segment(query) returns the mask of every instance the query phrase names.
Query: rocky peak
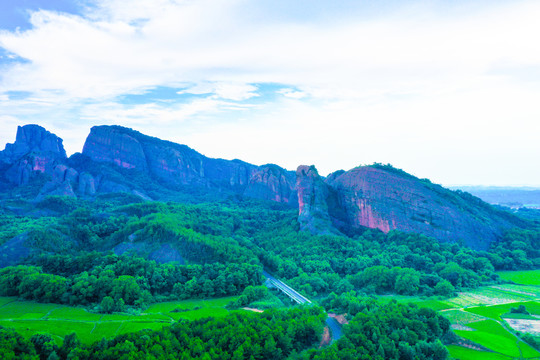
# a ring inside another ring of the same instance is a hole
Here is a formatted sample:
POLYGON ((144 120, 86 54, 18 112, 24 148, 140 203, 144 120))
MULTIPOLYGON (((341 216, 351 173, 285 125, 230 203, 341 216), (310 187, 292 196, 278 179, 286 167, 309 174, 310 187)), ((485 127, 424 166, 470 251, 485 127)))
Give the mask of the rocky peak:
POLYGON ((31 125, 19 126, 17 130, 16 141, 12 144, 7 144, 3 154, 5 162, 13 163, 29 153, 48 153, 57 158, 66 159, 66 154, 62 139, 51 133, 39 125, 29 124, 31 125))
POLYGON ((333 202, 329 199, 331 194, 330 188, 325 184, 323 180, 319 175, 315 166, 300 165, 297 169, 296 174, 296 186, 298 194, 299 215, 298 219, 301 230, 306 230, 315 233, 326 233, 337 232, 332 223, 328 205, 333 202))
POLYGON ((87 138, 84 145, 82 153, 94 161, 101 162, 111 163, 123 168, 130 169, 134 168, 143 171, 147 171, 147 164, 145 155, 141 144, 134 136, 134 132, 122 127, 116 126, 93 126, 87 138))
POLYGON ((17 129, 16 141, 12 144, 7 144, 5 150, 0 153, 0 159, 5 170, 4 176, 10 183, 18 185, 24 184, 28 182, 34 177, 36 173, 43 173, 52 175, 55 165, 66 160, 66 154, 61 139, 40 126, 36 125, 25 125, 17 129))

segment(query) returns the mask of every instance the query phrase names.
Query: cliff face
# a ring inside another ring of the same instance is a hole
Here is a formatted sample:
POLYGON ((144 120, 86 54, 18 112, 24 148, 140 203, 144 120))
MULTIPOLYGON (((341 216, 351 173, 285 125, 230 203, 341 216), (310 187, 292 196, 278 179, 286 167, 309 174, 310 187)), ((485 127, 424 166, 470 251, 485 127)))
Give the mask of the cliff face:
POLYGON ((511 214, 494 208, 469 194, 447 190, 426 180, 421 180, 389 166, 376 165, 356 168, 349 171, 337 171, 323 179, 313 166, 299 166, 296 174, 274 165, 257 166, 238 160, 211 159, 186 146, 147 136, 133 130, 118 126, 101 126, 93 127, 85 143, 82 154, 76 154, 67 159, 61 139, 37 125, 27 125, 18 128, 15 142, 0 153, 0 189, 26 184, 43 173, 48 179, 37 196, 58 195, 92 197, 99 193, 126 192, 148 199, 150 191, 157 199, 165 192, 184 191, 190 194, 217 194, 221 196, 238 195, 283 203, 300 209, 298 219, 301 229, 319 233, 350 233, 365 227, 387 232, 394 229, 425 234, 446 241, 463 241, 471 247, 484 250, 508 228, 521 225, 519 220, 511 214))
POLYGON ((136 168, 142 170, 147 170, 147 165, 144 152, 140 143, 132 136, 116 127, 111 127, 100 126, 93 127, 83 147, 83 154, 95 161, 111 163, 123 168, 130 169, 136 168))
POLYGON ((478 249, 486 249, 490 243, 502 235, 504 230, 517 225, 518 220, 507 214, 499 211, 473 197, 448 190, 424 180, 421 180, 393 168, 380 168, 367 166, 357 168, 328 177, 325 182, 313 175, 309 176, 311 181, 307 182, 299 175, 298 188, 300 203, 311 201, 311 206, 299 206, 299 219, 312 217, 314 206, 324 218, 328 217, 334 227, 346 232, 349 228, 356 229, 363 227, 375 228, 385 232, 395 229, 403 231, 421 233, 445 241, 454 241, 463 240, 468 246, 478 249), (313 194, 306 197, 300 194, 313 194), (320 202, 325 196, 326 202, 320 202))
POLYGON ((326 233, 335 231, 330 217, 328 204, 330 203, 330 188, 325 184, 314 166, 302 165, 298 167, 296 174, 297 180, 296 185, 298 196, 299 215, 298 219, 301 230, 306 230, 315 233, 326 233))
POLYGON ((228 160, 208 158, 186 146, 147 136, 133 130, 117 126, 98 126, 92 128, 83 149, 83 154, 95 162, 113 164, 126 169, 134 169, 147 174, 161 183, 179 186, 187 186, 224 191, 256 198, 281 202, 296 206, 296 195, 294 189, 295 175, 277 166, 264 165, 260 167, 238 160, 228 160))
POLYGON ((12 144, 7 144, 5 150, 0 153, 0 162, 5 172, 5 178, 13 184, 18 185, 26 184, 39 173, 52 174, 56 165, 62 162, 66 159, 66 153, 62 143, 62 139, 44 129, 43 127, 36 125, 26 125, 17 129, 16 141, 12 144))
POLYGON ((295 207, 298 206, 298 198, 295 183, 295 176, 294 174, 274 165, 264 165, 254 172, 249 180, 249 184, 244 193, 245 196, 278 202, 285 203, 295 207))

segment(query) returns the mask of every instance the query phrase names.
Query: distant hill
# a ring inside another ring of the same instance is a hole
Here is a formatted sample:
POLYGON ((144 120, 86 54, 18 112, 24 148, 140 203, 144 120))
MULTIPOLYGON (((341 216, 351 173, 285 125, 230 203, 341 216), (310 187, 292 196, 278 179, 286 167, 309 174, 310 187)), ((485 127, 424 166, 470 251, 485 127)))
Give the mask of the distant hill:
POLYGON ((516 207, 540 208, 540 188, 528 187, 500 187, 466 186, 459 187, 452 187, 452 189, 459 189, 470 193, 491 204, 506 206, 515 208, 516 207))

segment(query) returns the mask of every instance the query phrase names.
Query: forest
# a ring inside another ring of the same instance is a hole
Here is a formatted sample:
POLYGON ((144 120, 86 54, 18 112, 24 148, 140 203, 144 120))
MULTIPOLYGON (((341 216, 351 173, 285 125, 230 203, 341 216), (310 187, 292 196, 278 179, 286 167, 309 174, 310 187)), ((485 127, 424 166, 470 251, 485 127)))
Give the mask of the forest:
POLYGON ((0 245, 4 251, 3 267, 0 271, 0 296, 10 296, 41 302, 82 306, 94 312, 106 314, 116 312, 139 313, 151 304, 164 301, 242 295, 232 308, 245 306, 268 295, 261 287, 264 268, 321 305, 310 307, 288 306, 258 314, 232 312, 226 318, 182 321, 158 331, 146 331, 100 340, 89 346, 80 344, 75 335, 66 337, 60 346, 45 332, 26 339, 7 327, 0 330, 0 354, 3 358, 54 359, 147 359, 187 358, 214 359, 354 359, 445 359, 448 355, 444 342, 449 333, 449 322, 434 311, 412 305, 378 301, 375 296, 390 294, 448 297, 462 290, 499 282, 496 270, 534 269, 540 267, 540 229, 528 213, 529 228, 510 230, 487 251, 476 251, 457 243, 443 243, 423 235, 393 231, 386 234, 378 230, 366 229, 352 236, 316 235, 298 230, 296 211, 279 204, 235 198, 210 203, 188 204, 184 203, 136 201, 131 195, 118 194, 99 197, 94 202, 52 195, 31 206, 20 201, 3 201, 1 209, 0 245), (317 348, 327 310, 347 312, 351 319, 342 338, 327 347, 317 348))

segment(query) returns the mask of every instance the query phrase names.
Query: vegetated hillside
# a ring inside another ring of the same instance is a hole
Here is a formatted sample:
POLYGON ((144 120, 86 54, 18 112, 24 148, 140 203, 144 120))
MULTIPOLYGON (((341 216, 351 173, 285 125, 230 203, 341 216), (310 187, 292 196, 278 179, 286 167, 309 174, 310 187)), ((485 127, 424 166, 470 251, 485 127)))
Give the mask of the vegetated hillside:
POLYGON ((220 319, 183 322, 157 332, 145 331, 82 347, 73 336, 67 337, 61 347, 37 335, 27 342, 11 331, 0 329, 1 335, 8 340, 1 346, 8 350, 9 344, 18 343, 18 354, 55 354, 64 359, 72 352, 83 359, 99 356, 119 358, 124 354, 182 354, 193 356, 228 354, 230 359, 241 346, 237 355, 258 353, 261 358, 355 358, 356 354, 386 358, 405 356, 445 359, 447 353, 440 340, 448 331, 448 323, 431 311, 407 305, 387 304, 365 299, 370 294, 436 295, 447 296, 458 290, 496 281, 495 269, 532 268, 540 265, 538 250, 540 231, 516 229, 505 236, 488 251, 476 251, 459 244, 441 243, 427 236, 396 231, 383 232, 377 229, 364 229, 349 237, 341 234, 318 235, 299 230, 296 211, 281 203, 237 199, 197 204, 145 201, 132 194, 101 194, 92 199, 80 199, 64 196, 48 196, 37 202, 12 199, 1 202, 3 225, 0 229, 0 244, 5 268, 0 270, 0 296, 15 296, 34 301, 84 306, 93 311, 104 313, 118 311, 138 313, 154 302, 242 294, 242 306, 259 300, 253 288, 261 283, 263 267, 329 308, 353 308, 355 316, 343 339, 323 350, 317 350, 318 337, 323 326, 320 309, 269 311, 263 315, 237 314, 220 319), (225 334, 245 334, 231 355, 232 338, 217 345, 210 340, 225 334))
POLYGON ((184 298, 192 296, 232 295, 241 293, 243 289, 260 281, 263 266, 312 297, 355 290, 368 293, 433 294, 450 294, 455 290, 495 280, 494 269, 532 268, 539 265, 538 231, 516 229, 508 233, 488 251, 476 251, 462 245, 439 242, 423 235, 393 231, 386 234, 379 230, 367 229, 351 237, 337 234, 317 235, 299 230, 295 210, 274 202, 244 201, 228 201, 194 205, 157 202, 124 203, 133 199, 130 194, 96 198, 92 201, 59 196, 47 197, 34 205, 28 217, 14 214, 8 201, 3 204, 3 222, 11 224, 0 231, 1 266, 22 264, 38 268, 5 267, 2 275, 6 293, 36 300, 43 299, 37 289, 42 280, 44 288, 51 282, 62 285, 46 301, 57 301, 74 304, 99 304, 105 296, 114 296, 114 282, 130 281, 125 276, 138 278, 126 304, 136 306, 157 300, 184 298), (95 294, 87 289, 83 298, 71 292, 86 285, 109 281, 107 287, 93 287, 95 294), (26 277, 39 280, 26 289, 20 285, 26 277))
POLYGON ((27 125, 18 128, 15 144, 7 144, 5 151, 0 152, 0 191, 5 198, 21 197, 42 200, 48 195, 58 195, 91 199, 104 194, 123 192, 145 200, 171 200, 191 203, 216 201, 234 197, 262 199, 284 204, 292 208, 299 208, 299 219, 302 229, 318 234, 341 234, 352 235, 366 227, 379 229, 385 232, 395 229, 413 233, 420 233, 443 241, 456 242, 462 241, 472 248, 485 250, 511 228, 528 226, 521 219, 505 211, 496 209, 475 197, 463 192, 454 192, 424 180, 419 179, 390 166, 376 165, 360 167, 347 171, 338 171, 325 178, 319 176, 314 167, 300 166, 295 174, 276 165, 257 166, 238 160, 211 159, 186 146, 144 135, 134 130, 118 126, 96 126, 91 129, 82 152, 67 158, 60 138, 37 125, 27 125))
MULTIPOLYGON (((350 239, 343 236, 319 236, 298 232, 295 211, 274 203, 247 201, 233 201, 195 205, 155 202, 126 203, 132 196, 120 194, 90 201, 65 197, 47 197, 36 204, 37 211, 48 215, 38 222, 31 218, 13 214, 5 202, 3 209, 4 217, 14 225, 1 234, 5 249, 19 246, 10 239, 25 236, 22 245, 30 248, 30 256, 21 265, 4 267, 0 272, 0 296, 15 296, 34 301, 85 306, 97 312, 126 311, 134 313, 156 301, 241 294, 249 299, 249 288, 260 283, 263 265, 289 279, 310 295, 321 296, 331 291, 341 294, 350 290, 394 292, 396 283, 383 287, 349 278, 350 265, 358 266, 358 273, 362 273, 363 264, 351 264, 344 270, 345 259, 365 252, 367 238, 376 243, 387 236, 377 230, 367 232, 365 239, 350 239), (147 259, 157 249, 164 247, 179 254, 182 261, 166 262, 168 258, 147 259), (118 256, 109 250, 117 251, 130 244, 129 251, 118 256), (335 260, 328 268, 328 252, 333 248, 335 260), (301 259, 297 257, 297 250, 305 252, 301 259), (290 243, 304 246, 291 249, 290 243), (339 242, 345 245, 340 249, 335 247, 339 242)), ((260 353, 261 358, 285 358, 297 354, 305 359, 321 355, 315 350, 322 327, 320 308, 268 312, 263 315, 232 315, 222 320, 207 320, 191 323, 185 322, 159 332, 145 332, 83 347, 72 337, 67 337, 60 348, 52 342, 47 348, 38 345, 51 339, 36 336, 28 344, 8 330, 0 330, 5 339, 12 339, 0 346, 7 347, 14 342, 18 343, 18 354, 55 353, 64 359, 74 350, 81 359, 99 356, 119 357, 126 352, 146 354, 155 352, 160 346, 167 353, 185 352, 193 356, 216 352, 230 353, 229 342, 214 344, 209 340, 225 334, 242 334, 242 349, 246 354, 260 353), (139 341, 144 334, 153 339, 151 345, 139 341), (184 335, 196 342, 183 343, 184 335), (126 347, 126 340, 134 345, 126 347)), ((424 314, 417 309, 370 303, 365 310, 375 324, 389 315, 403 319, 403 336, 400 340, 409 342, 405 350, 401 350, 387 338, 383 351, 428 354, 433 351, 446 354, 437 339, 448 329, 443 320, 432 312, 424 314), (437 328, 424 326, 422 334, 410 339, 406 338, 407 329, 417 328, 416 317, 434 317, 441 326, 437 328)), ((335 348, 336 353, 359 352, 371 354, 380 349, 362 344, 344 342, 347 352, 335 348)), ((383 267, 392 274, 401 274, 398 287, 404 284, 411 271, 397 267, 383 267)), ((437 291, 452 291, 452 284, 441 284, 437 291)), ((361 327, 347 335, 354 339, 356 331, 366 331, 361 327)), ((364 270, 366 274, 379 269, 367 266, 364 270)))

